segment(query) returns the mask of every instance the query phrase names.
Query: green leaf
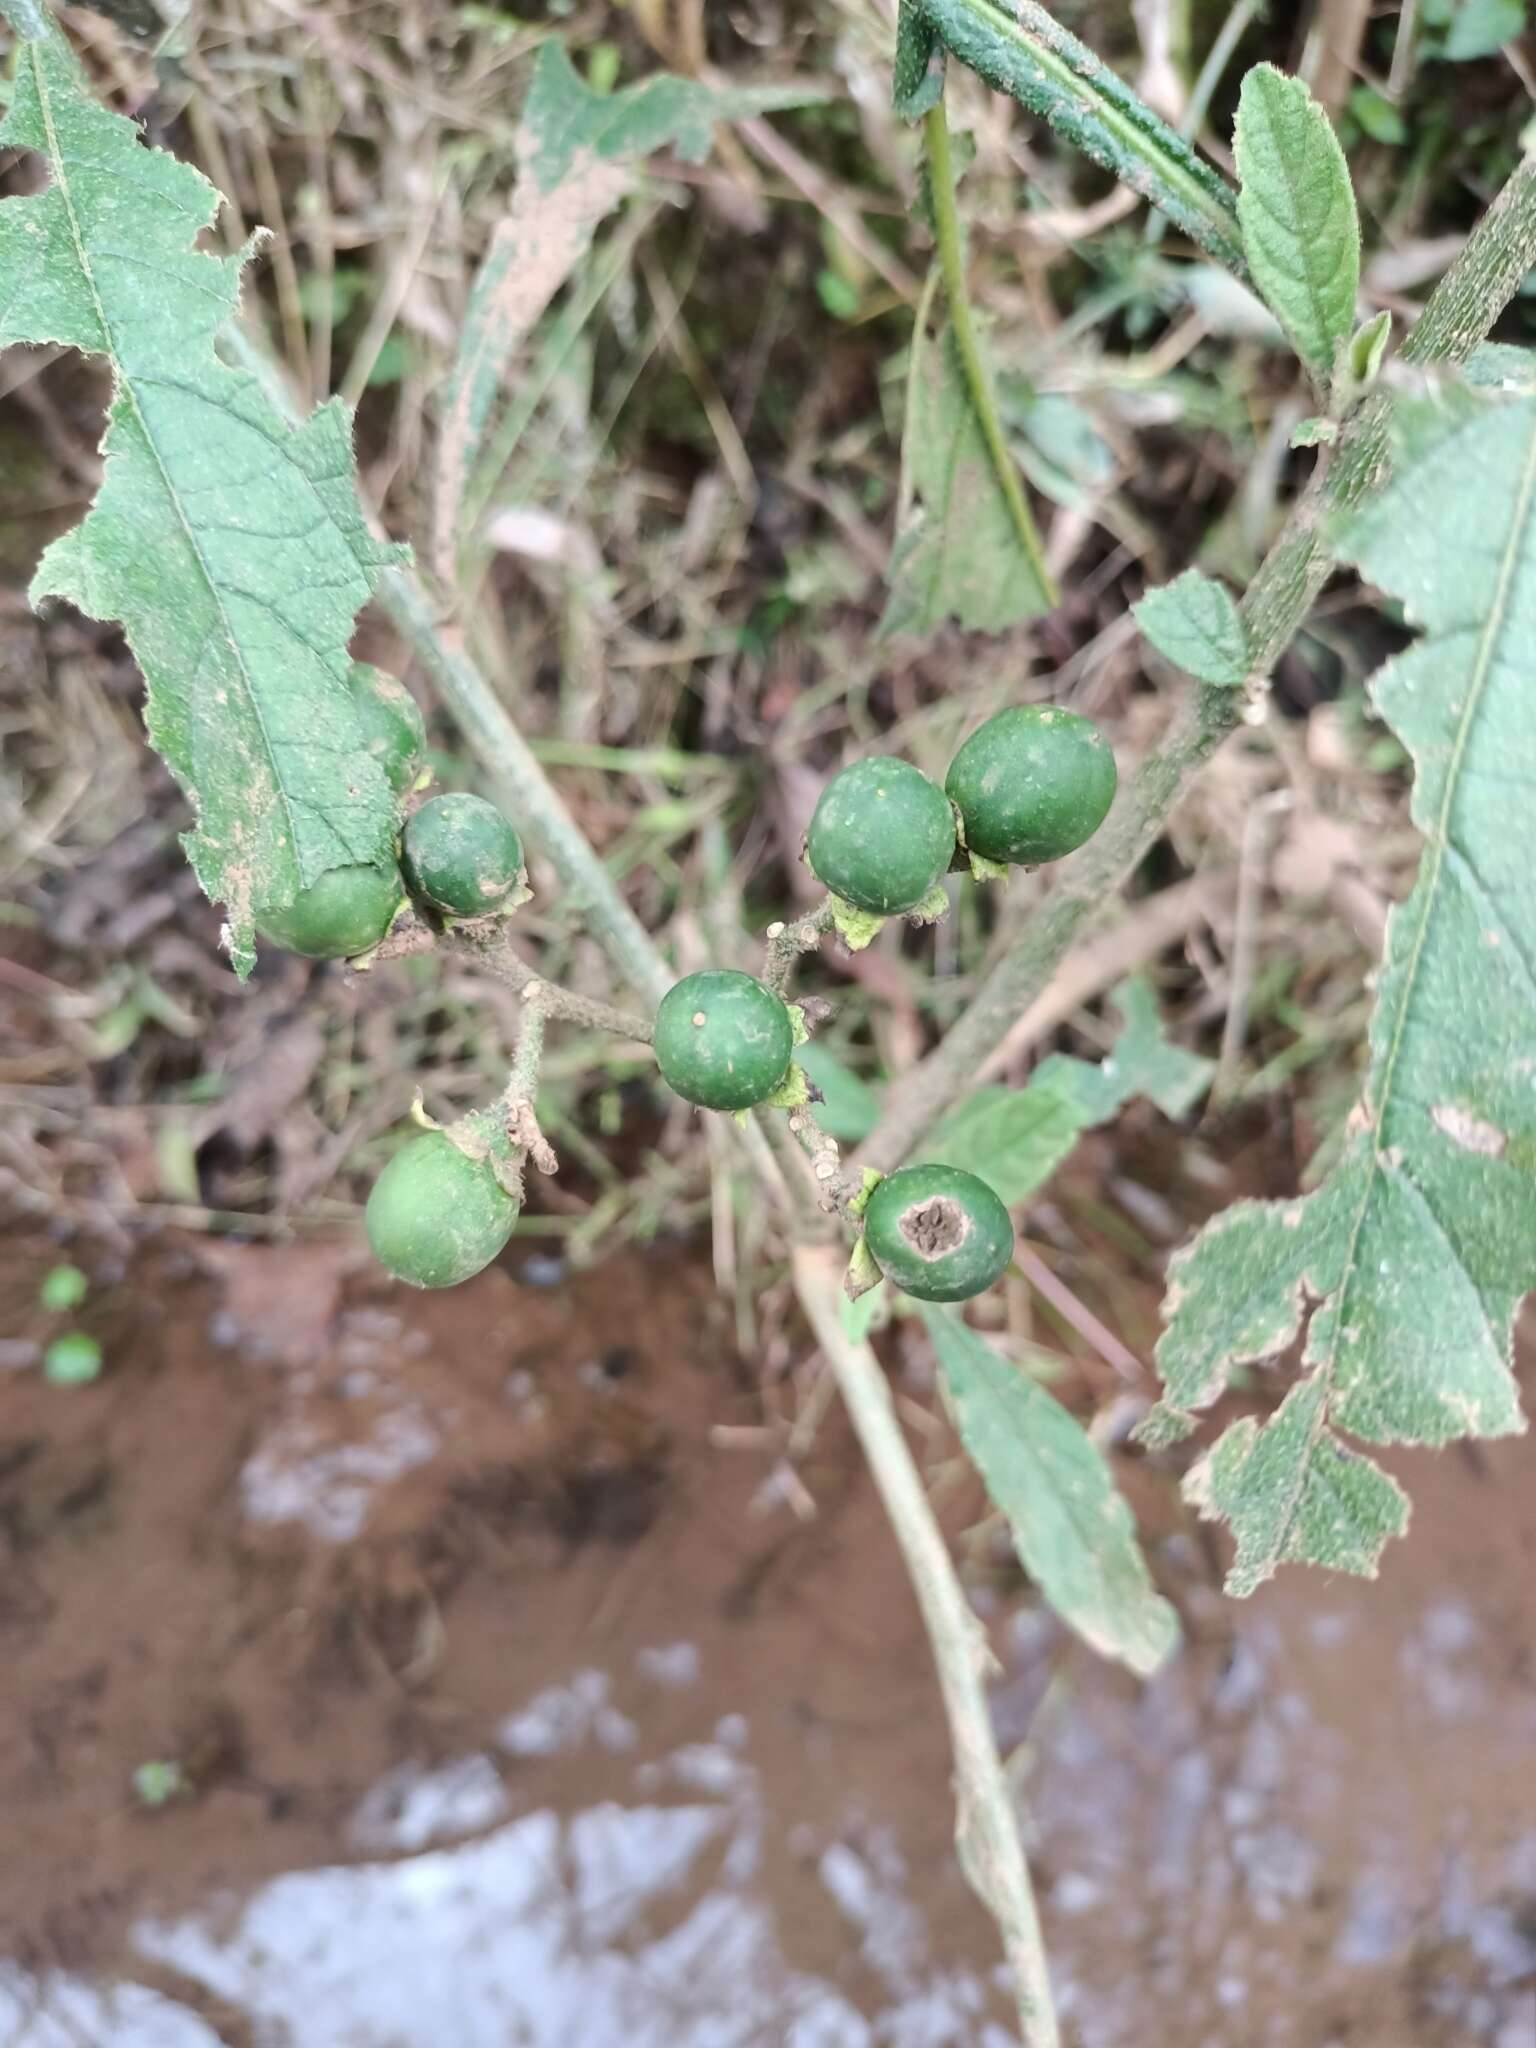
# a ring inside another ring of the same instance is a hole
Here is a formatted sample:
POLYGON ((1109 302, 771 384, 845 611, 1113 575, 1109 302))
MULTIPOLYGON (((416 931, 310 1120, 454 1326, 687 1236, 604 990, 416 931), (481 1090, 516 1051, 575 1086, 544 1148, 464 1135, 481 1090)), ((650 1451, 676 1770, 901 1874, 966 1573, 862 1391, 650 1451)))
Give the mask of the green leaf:
POLYGON ((950 51, 996 89, 1008 93, 1111 174, 1158 206, 1178 228, 1228 265, 1242 266, 1243 256, 1233 196, 1225 180, 1096 55, 1032 0, 922 0, 922 14, 950 51))
POLYGON ((234 314, 245 260, 201 253, 194 241, 216 216, 220 196, 196 170, 142 144, 135 125, 92 102, 66 43, 32 0, 4 0, 22 35, 14 93, 0 141, 43 156, 50 180, 40 193, 0 203, 0 343, 52 343, 108 358, 113 378, 102 486, 85 521, 46 550, 31 588, 32 601, 65 596, 93 617, 119 621, 147 682, 146 727, 195 809, 186 849, 205 892, 226 907, 230 955, 242 976, 254 962, 253 906, 280 907, 331 867, 391 859, 397 808, 383 772, 366 750, 351 689, 348 637, 380 569, 402 553, 371 538, 357 502, 349 411, 335 400, 290 429, 252 377, 222 364, 213 343, 234 314))
POLYGON ((893 70, 893 108, 900 119, 918 121, 936 104, 943 92, 945 72, 945 52, 936 32, 915 0, 898 0, 895 56, 893 70))
POLYGON ((1514 1434, 1524 1427, 1510 1364, 1514 1311, 1536 1280, 1536 899, 1529 876, 1529 821, 1536 788, 1536 722, 1528 657, 1536 605, 1536 398, 1498 402, 1453 389, 1440 405, 1398 403, 1396 465, 1381 493, 1337 535, 1341 552, 1406 609, 1425 635, 1373 678, 1372 703, 1415 759, 1413 812, 1425 843, 1414 891, 1390 917, 1364 1089, 1337 1162, 1316 1192, 1291 1202, 1241 1203, 1215 1220, 1171 1265, 1167 1328, 1157 1354, 1166 1394, 1145 1432, 1152 1441, 1176 1438, 1224 1391, 1236 1366, 1285 1353, 1306 1323, 1301 1380, 1272 1419, 1229 1430, 1191 1479, 1192 1497, 1231 1522, 1239 1545, 1228 1587, 1246 1594, 1291 1558, 1371 1575, 1384 1542, 1406 1525, 1406 1503, 1394 1482, 1340 1441, 1339 1430, 1375 1445, 1514 1434))
POLYGON ((1444 57, 1453 62, 1471 61, 1490 55, 1525 32, 1528 13, 1523 0, 1462 0, 1453 17, 1443 48, 1444 57))
POLYGON ((802 88, 716 89, 665 74, 609 94, 594 92, 580 77, 558 37, 541 44, 515 138, 519 175, 510 211, 494 230, 471 292, 458 354, 440 400, 440 454, 432 493, 433 555, 439 574, 452 583, 462 505, 491 414, 517 350, 591 243, 595 229, 631 190, 633 162, 667 145, 690 163, 705 160, 717 125, 815 98, 802 88))
POLYGON ((1355 87, 1348 98, 1348 110, 1368 137, 1389 146, 1398 146, 1408 139, 1408 128, 1398 107, 1370 87, 1362 84, 1355 87))
POLYGON ((1389 309, 1384 308, 1356 331, 1351 340, 1348 357, 1349 375, 1357 392, 1362 392, 1374 384, 1380 373, 1392 327, 1392 317, 1389 309))
POLYGON ((46 1312, 59 1313, 77 1307, 84 1301, 89 1290, 89 1283, 84 1272, 74 1264, 62 1263, 52 1267, 45 1276, 39 1290, 39 1304, 46 1312))
POLYGON ((1051 1395, 1003 1358, 954 1314, 927 1303, 920 1310, 939 1360, 947 1395, 962 1441, 1010 1527, 1020 1560, 1054 1611, 1099 1653, 1119 1659, 1143 1677, 1157 1670, 1176 1646, 1179 1627, 1172 1607, 1154 1591, 1128 1506, 1116 1490, 1107 1462, 1080 1425, 1051 1395))
POLYGON ((794 1055, 824 1099, 816 1108, 816 1120, 820 1127, 840 1143, 860 1144, 874 1128, 880 1113, 880 1095, 829 1049, 813 1041, 801 1047, 794 1055))
POLYGON ((986 1087, 968 1097, 935 1129, 924 1156, 980 1175, 1010 1208, 1038 1189, 1069 1154, 1084 1130, 1111 1120, 1134 1095, 1144 1094, 1172 1119, 1184 1115, 1209 1083, 1213 1062, 1171 1044, 1164 1035, 1153 992, 1143 980, 1127 980, 1112 997, 1126 1021, 1111 1053, 1098 1065, 1057 1054, 1042 1061, 1024 1088, 986 1087))
POLYGON ((1248 263, 1256 285, 1283 325, 1299 355, 1322 384, 1330 377, 1338 347, 1353 331, 1360 270, 1360 236, 1353 192, 1343 152, 1326 114, 1301 82, 1264 63, 1247 72, 1241 90, 1234 151, 1241 180, 1238 208, 1248 263))
POLYGON ((935 341, 914 330, 912 367, 903 437, 903 466, 916 502, 897 537, 889 569, 890 594, 878 629, 880 636, 931 632, 952 617, 967 629, 996 632, 1050 610, 1055 596, 1042 578, 993 461, 971 396, 954 333, 947 326, 935 341))
POLYGON ((1191 568, 1170 583, 1151 590, 1131 608, 1145 637, 1165 658, 1199 680, 1218 687, 1240 687, 1247 679, 1249 662, 1246 632, 1236 604, 1223 585, 1191 568))

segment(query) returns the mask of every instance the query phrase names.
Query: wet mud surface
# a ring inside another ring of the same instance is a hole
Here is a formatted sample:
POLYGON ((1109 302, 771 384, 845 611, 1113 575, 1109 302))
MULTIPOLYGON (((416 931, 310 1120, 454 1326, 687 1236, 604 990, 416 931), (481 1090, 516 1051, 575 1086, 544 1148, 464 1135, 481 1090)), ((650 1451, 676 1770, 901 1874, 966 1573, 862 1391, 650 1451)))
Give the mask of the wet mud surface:
MULTIPOLYGON (((0 1282, 0 2043, 5 2048, 775 2048, 1001 2048, 1015 2038, 990 1932, 953 1859, 947 1749, 923 1639, 890 1541, 835 1404, 800 1470, 814 1518, 771 1489, 758 1400, 703 1271, 674 1255, 626 1256, 576 1280, 499 1271, 439 1298, 385 1287, 336 1247, 159 1247, 92 1292, 108 1370, 93 1388, 50 1388, 27 1360, 28 1316, 55 1247, 14 1234, 0 1282)), ((1295 1573, 1240 1607, 1219 1598, 1213 1554, 1157 1474, 1126 1466, 1160 1579, 1184 1614, 1186 1649, 1144 1688, 1069 1643, 981 1537, 963 1543, 1003 1666, 993 1698, 1026 1813, 1068 2041, 1082 2048, 1531 2048, 1536 2039, 1536 1488, 1525 1444, 1401 1461, 1417 1513, 1376 1586, 1295 1573)), ((937 1421, 922 1452, 956 1540, 980 1513, 937 1421)))

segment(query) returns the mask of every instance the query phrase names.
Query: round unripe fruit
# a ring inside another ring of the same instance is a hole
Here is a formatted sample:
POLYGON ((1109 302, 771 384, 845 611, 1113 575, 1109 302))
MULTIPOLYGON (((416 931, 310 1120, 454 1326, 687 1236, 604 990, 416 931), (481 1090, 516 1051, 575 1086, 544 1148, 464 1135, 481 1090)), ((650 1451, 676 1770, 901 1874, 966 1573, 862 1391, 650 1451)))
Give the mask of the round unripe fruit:
POLYGON ((1031 866, 1059 859, 1083 844, 1101 825, 1113 802, 1118 780, 1113 753, 1092 720, 1053 706, 1007 708, 984 723, 960 748, 947 773, 945 789, 961 815, 968 850, 990 861, 1031 866))
POLYGON ((828 783, 812 817, 805 854, 812 872, 834 895, 873 915, 897 915, 915 908, 948 870, 956 845, 954 819, 945 794, 913 765, 896 758, 872 758, 850 764, 828 783))
POLYGON ((407 820, 402 841, 402 863, 412 892, 441 911, 469 919, 493 913, 517 885, 523 873, 523 849, 516 830, 494 805, 473 794, 455 793, 432 798, 407 820))
POLYGON ((865 1241, 877 1264, 894 1285, 920 1300, 960 1301, 986 1290, 1006 1269, 1013 1255, 1014 1235, 1008 1211, 988 1183, 963 1170, 934 1163, 899 1169, 876 1185, 864 1214, 865 1241))
POLYGON ((501 1186, 488 1163, 470 1158, 442 1132, 432 1131, 412 1139, 385 1166, 369 1195, 365 1213, 366 1231, 374 1254, 394 1276, 419 1288, 445 1288, 471 1278, 494 1260, 509 1240, 519 1209, 518 1201, 501 1186))
POLYGON ((676 984, 659 1003, 653 1046, 662 1076, 679 1096, 702 1107, 724 1111, 741 1110, 763 1102, 777 1090, 789 1074, 794 1034, 785 1002, 753 977, 733 970, 713 970, 692 974, 676 984))
POLYGON ((402 795, 413 785, 420 770, 426 730, 420 710, 410 692, 397 679, 361 662, 351 665, 354 700, 367 751, 377 760, 395 794, 402 795))
POLYGON ((261 934, 286 950, 311 958, 348 958, 368 950, 385 936, 403 899, 402 879, 394 867, 359 864, 329 869, 280 909, 257 910, 256 921, 261 934))

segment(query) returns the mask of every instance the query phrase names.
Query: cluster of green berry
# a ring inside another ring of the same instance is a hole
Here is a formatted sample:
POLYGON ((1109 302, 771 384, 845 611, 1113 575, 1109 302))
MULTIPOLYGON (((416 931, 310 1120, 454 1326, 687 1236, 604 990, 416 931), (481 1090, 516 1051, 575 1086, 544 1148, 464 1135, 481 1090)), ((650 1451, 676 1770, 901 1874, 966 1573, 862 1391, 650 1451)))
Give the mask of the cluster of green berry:
MULTIPOLYGON (((1117 781, 1112 753, 1091 720, 1049 706, 1008 709, 985 723, 954 756, 943 790, 904 760, 876 758, 855 763, 831 780, 818 805, 807 836, 806 862, 837 903, 874 920, 918 910, 961 857, 986 866, 1033 865, 1062 857, 1089 839, 1109 811, 1117 781)), ((520 1202, 516 1173, 486 1148, 479 1128, 467 1148, 456 1135, 434 1130, 414 1139, 386 1166, 367 1203, 367 1228, 375 1252, 392 1273, 421 1287, 447 1287, 471 1276, 495 1258, 510 1237, 520 1202)), ((687 975, 661 999, 654 1025, 654 1050, 662 1078, 684 1100, 712 1111, 735 1112, 794 1098, 795 1013, 781 995, 748 973, 715 969, 687 975)), ((860 1199, 864 1248, 880 1272, 907 1293, 928 1300, 962 1300, 991 1286, 1012 1258, 1013 1232, 1007 1210, 991 1187, 971 1173, 933 1163, 906 1167, 876 1182, 860 1199)), ((407 825, 404 858, 414 881, 411 831, 430 805, 407 825)))
MULTIPOLYGON (((438 917, 469 919, 496 914, 519 901, 525 868, 520 836, 496 807, 478 796, 454 793, 431 798, 411 814, 402 830, 398 861, 353 864, 329 869, 284 905, 257 910, 261 935, 290 951, 312 958, 350 958, 369 951, 385 937, 408 896, 438 917)), ((354 697, 369 753, 377 760, 396 795, 403 798, 417 786, 422 770, 424 730, 419 708, 400 682, 361 663, 353 671, 354 697)))

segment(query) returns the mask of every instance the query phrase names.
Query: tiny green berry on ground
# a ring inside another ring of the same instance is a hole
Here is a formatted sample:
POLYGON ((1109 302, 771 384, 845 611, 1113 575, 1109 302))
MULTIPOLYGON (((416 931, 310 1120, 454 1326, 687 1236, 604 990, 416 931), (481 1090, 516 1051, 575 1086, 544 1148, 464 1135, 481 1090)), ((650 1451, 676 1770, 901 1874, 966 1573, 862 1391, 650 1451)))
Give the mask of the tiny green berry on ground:
POLYGON ((1112 751, 1091 719, 1050 705, 1007 708, 984 723, 959 749, 946 776, 946 791, 962 817, 967 850, 992 862, 1033 866, 1061 858, 1089 840, 1103 822, 1116 795, 1117 775, 1112 751))
POLYGON ((516 888, 523 874, 523 850, 517 831, 491 802, 470 793, 452 793, 431 799, 408 819, 402 839, 402 864, 412 892, 437 910, 467 919, 495 912, 516 888))
POLYGON ((398 1278, 422 1289, 455 1286, 484 1269, 505 1248, 519 1212, 519 1202, 500 1185, 489 1163, 466 1155, 445 1132, 431 1131, 412 1139, 388 1162, 375 1183, 366 1205, 365 1220, 371 1247, 382 1264, 398 1278))
POLYGON ((982 1292, 1000 1277, 1012 1259, 1014 1236, 1009 1213, 995 1191, 979 1177, 961 1169, 935 1164, 925 1164, 897 1170, 877 1185, 865 1210, 865 1237, 869 1251, 887 1278, 901 1290, 923 1301, 959 1301, 982 1292))
POLYGON ((793 1047, 793 1028, 785 1002, 751 975, 732 970, 709 970, 684 977, 663 998, 656 1017, 654 1048, 662 1076, 675 1093, 702 1107, 728 1112, 749 1108, 772 1096, 788 1075, 793 1047))
POLYGON ((900 915, 918 906, 948 870, 957 843, 953 815, 944 793, 914 765, 897 758, 872 758, 850 764, 830 781, 817 804, 807 836, 806 858, 812 872, 835 895, 866 913, 883 916, 900 915))

